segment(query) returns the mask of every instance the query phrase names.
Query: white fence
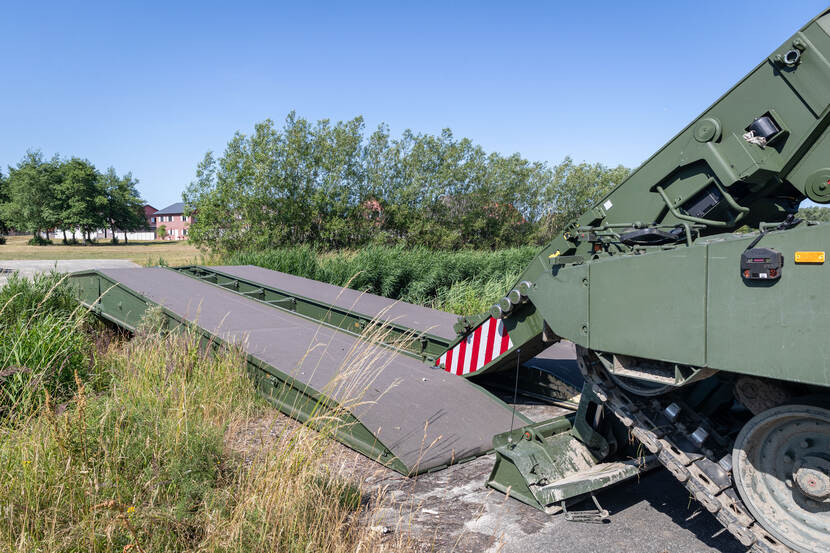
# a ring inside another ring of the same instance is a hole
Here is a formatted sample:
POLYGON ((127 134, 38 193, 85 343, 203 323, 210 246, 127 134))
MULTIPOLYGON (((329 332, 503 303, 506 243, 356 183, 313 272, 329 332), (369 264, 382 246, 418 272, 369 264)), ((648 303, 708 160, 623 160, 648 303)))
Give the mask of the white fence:
MULTIPOLYGON (((115 233, 118 240, 122 242, 127 241, 151 241, 156 239, 155 232, 151 231, 133 232, 124 232, 120 231, 115 233)), ((91 239, 99 241, 112 240, 112 232, 108 230, 98 230, 90 233, 91 239)), ((63 240, 63 230, 57 230, 49 233, 48 237, 54 240, 63 240)), ((79 230, 75 230, 75 236, 78 241, 82 240, 83 233, 79 230)), ((67 238, 71 239, 73 235, 72 230, 66 230, 67 238)))

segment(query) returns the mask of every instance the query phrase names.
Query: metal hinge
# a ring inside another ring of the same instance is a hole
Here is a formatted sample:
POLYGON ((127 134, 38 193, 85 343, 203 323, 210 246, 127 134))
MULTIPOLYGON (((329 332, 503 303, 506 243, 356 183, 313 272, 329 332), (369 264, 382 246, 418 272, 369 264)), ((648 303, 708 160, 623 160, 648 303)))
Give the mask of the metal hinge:
POLYGON ((602 523, 609 519, 609 512, 601 507, 595 495, 591 492, 590 496, 596 506, 596 510, 572 511, 568 511, 566 504, 566 501, 562 501, 561 505, 565 516, 565 520, 577 522, 602 523))

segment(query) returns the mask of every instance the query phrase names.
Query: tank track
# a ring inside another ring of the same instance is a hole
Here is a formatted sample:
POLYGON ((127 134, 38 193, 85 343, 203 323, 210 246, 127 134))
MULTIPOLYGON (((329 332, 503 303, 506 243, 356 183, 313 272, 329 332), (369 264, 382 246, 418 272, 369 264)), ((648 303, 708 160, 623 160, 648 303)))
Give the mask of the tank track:
POLYGON ((764 530, 745 506, 734 488, 732 476, 732 440, 723 438, 716 432, 712 423, 684 406, 681 400, 670 393, 663 396, 653 397, 630 396, 613 382, 600 361, 588 350, 577 347, 577 359, 579 368, 597 396, 619 419, 639 442, 659 459, 674 477, 687 488, 691 495, 752 553, 797 553, 764 530))

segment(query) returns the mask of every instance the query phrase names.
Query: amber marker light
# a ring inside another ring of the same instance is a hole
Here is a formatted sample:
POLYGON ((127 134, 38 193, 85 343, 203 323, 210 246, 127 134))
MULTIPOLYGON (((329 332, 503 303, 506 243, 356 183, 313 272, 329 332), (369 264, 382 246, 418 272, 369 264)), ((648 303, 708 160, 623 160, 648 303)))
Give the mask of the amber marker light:
POLYGON ((796 251, 794 257, 795 263, 804 263, 823 264, 825 261, 825 251, 796 251))

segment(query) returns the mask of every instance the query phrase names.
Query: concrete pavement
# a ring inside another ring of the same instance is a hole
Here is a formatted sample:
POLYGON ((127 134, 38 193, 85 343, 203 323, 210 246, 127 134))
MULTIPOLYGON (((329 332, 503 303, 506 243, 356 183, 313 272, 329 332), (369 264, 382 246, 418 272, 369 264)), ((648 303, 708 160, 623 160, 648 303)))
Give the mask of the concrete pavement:
POLYGON ((48 272, 53 270, 64 273, 99 268, 133 268, 139 266, 129 260, 119 259, 77 259, 73 260, 0 260, 0 287, 4 286, 9 276, 18 271, 22 276, 30 277, 38 273, 48 272))

